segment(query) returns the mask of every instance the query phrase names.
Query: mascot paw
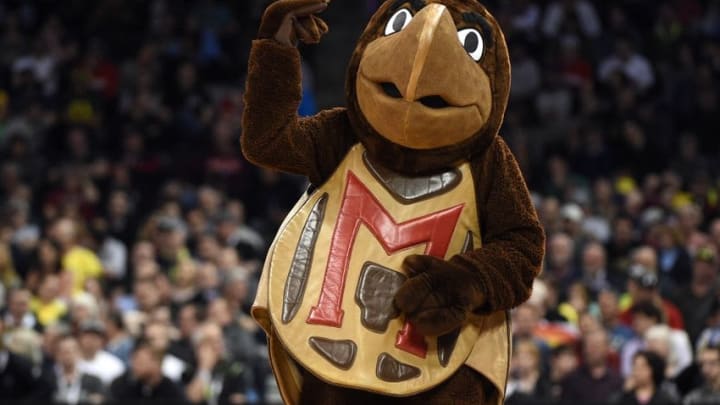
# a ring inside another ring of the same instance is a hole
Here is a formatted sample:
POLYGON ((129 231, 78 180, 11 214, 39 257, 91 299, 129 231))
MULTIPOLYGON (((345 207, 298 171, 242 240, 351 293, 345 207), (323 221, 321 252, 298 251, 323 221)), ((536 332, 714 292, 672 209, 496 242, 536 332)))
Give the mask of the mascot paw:
POLYGON ((310 44, 319 42, 321 37, 328 31, 328 27, 324 21, 314 14, 325 11, 330 0, 278 0, 267 8, 262 18, 259 33, 259 38, 273 38, 277 41, 289 46, 295 46, 298 41, 310 44))
POLYGON ((476 281, 470 272, 450 262, 430 256, 422 255, 413 255, 405 259, 404 268, 410 277, 397 292, 395 296, 395 305, 417 329, 421 333, 426 336, 438 336, 451 332, 464 324, 474 309, 484 305, 484 297, 477 285, 476 281))

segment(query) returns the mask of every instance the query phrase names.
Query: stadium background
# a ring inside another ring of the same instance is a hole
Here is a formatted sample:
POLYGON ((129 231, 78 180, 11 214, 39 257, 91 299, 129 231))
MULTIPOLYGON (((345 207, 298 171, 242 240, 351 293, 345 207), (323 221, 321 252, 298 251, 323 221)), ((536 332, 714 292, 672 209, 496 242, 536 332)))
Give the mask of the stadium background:
MULTIPOLYGON (((180 397, 195 403, 270 403, 279 400, 267 365, 263 335, 247 317, 265 251, 282 218, 306 185, 304 179, 255 168, 244 160, 239 149, 243 86, 249 48, 267 0, 170 0, 0 1, 0 343, 0 400, 47 399, 69 403, 180 397)), ((702 403, 720 398, 720 307, 718 300, 718 250, 720 246, 720 115, 718 108, 720 61, 720 2, 715 0, 512 0, 486 1, 507 33, 513 65, 511 101, 502 133, 519 159, 548 236, 547 264, 530 302, 513 311, 515 352, 508 403, 607 402, 628 403, 650 398, 656 403, 702 403)), ((376 0, 335 1, 323 15, 332 29, 319 46, 303 47, 304 93, 301 115, 344 103, 345 66, 363 26, 378 4, 376 0)))

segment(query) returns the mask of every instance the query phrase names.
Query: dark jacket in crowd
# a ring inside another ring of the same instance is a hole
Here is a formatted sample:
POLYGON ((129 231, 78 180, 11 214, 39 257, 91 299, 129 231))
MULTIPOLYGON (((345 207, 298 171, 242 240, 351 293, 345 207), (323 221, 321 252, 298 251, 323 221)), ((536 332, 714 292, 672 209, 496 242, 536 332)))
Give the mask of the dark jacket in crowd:
POLYGON ((25 402, 37 402, 51 399, 54 388, 52 381, 37 367, 33 367, 32 363, 28 359, 6 351, 0 351, 0 403, 7 404, 25 402))
POLYGON ((613 370, 608 368, 604 376, 598 379, 593 377, 587 367, 580 367, 563 381, 562 388, 561 399, 567 403, 598 404, 607 404, 612 397, 623 388, 623 379, 613 370))
POLYGON ((158 385, 153 387, 146 385, 132 376, 131 371, 126 373, 114 380, 110 388, 110 397, 113 403, 122 404, 126 403, 135 404, 139 403, 154 404, 162 404, 166 403, 181 404, 187 403, 184 393, 182 388, 164 376, 158 385))

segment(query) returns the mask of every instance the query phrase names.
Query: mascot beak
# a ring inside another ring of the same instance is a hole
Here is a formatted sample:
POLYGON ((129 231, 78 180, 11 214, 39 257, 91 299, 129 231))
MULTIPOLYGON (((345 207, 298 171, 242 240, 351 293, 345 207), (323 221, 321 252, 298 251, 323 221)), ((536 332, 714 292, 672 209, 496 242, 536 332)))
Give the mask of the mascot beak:
POLYGON ((402 38, 399 44, 399 48, 414 56, 410 71, 398 73, 405 76, 407 81, 403 98, 407 101, 412 102, 416 100, 418 85, 422 73, 427 63, 429 57, 435 57, 436 53, 431 54, 431 50, 434 46, 451 43, 448 41, 457 41, 457 36, 452 18, 446 7, 440 4, 431 4, 422 10, 412 21, 406 32, 401 33, 402 38))
POLYGON ((489 78, 479 64, 469 56, 458 37, 458 29, 449 10, 445 5, 433 3, 421 9, 403 29, 387 34, 369 44, 361 61, 356 85, 359 104, 364 115, 378 133, 395 143, 415 149, 430 149, 459 143, 475 134, 489 118, 492 101, 489 78))

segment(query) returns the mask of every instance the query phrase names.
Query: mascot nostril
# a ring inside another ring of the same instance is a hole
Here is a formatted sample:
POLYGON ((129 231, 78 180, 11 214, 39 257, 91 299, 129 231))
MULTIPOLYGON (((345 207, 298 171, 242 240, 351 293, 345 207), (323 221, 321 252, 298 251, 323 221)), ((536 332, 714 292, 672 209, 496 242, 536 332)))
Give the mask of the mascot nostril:
POLYGON ((510 332, 507 311, 527 300, 544 255, 544 235, 514 156, 498 134, 509 98, 510 66, 504 35, 492 15, 476 0, 387 0, 380 6, 359 39, 349 65, 346 86, 347 108, 333 108, 303 119, 296 116, 301 94, 300 58, 295 43, 317 43, 329 28, 317 14, 332 6, 329 0, 277 0, 267 8, 251 52, 243 121, 242 149, 247 158, 258 165, 307 176, 313 186, 298 202, 283 223, 267 255, 252 314, 268 335, 270 358, 284 401, 290 404, 396 403, 417 404, 502 404, 510 357, 510 332))
POLYGON ((437 109, 445 108, 450 106, 448 102, 444 100, 441 96, 427 96, 420 99, 419 98, 419 102, 427 107, 437 109))
POLYGON ((402 95, 400 91, 397 87, 397 86, 392 83, 388 82, 384 82, 380 84, 380 85, 385 94, 390 97, 395 98, 402 98, 402 95))

